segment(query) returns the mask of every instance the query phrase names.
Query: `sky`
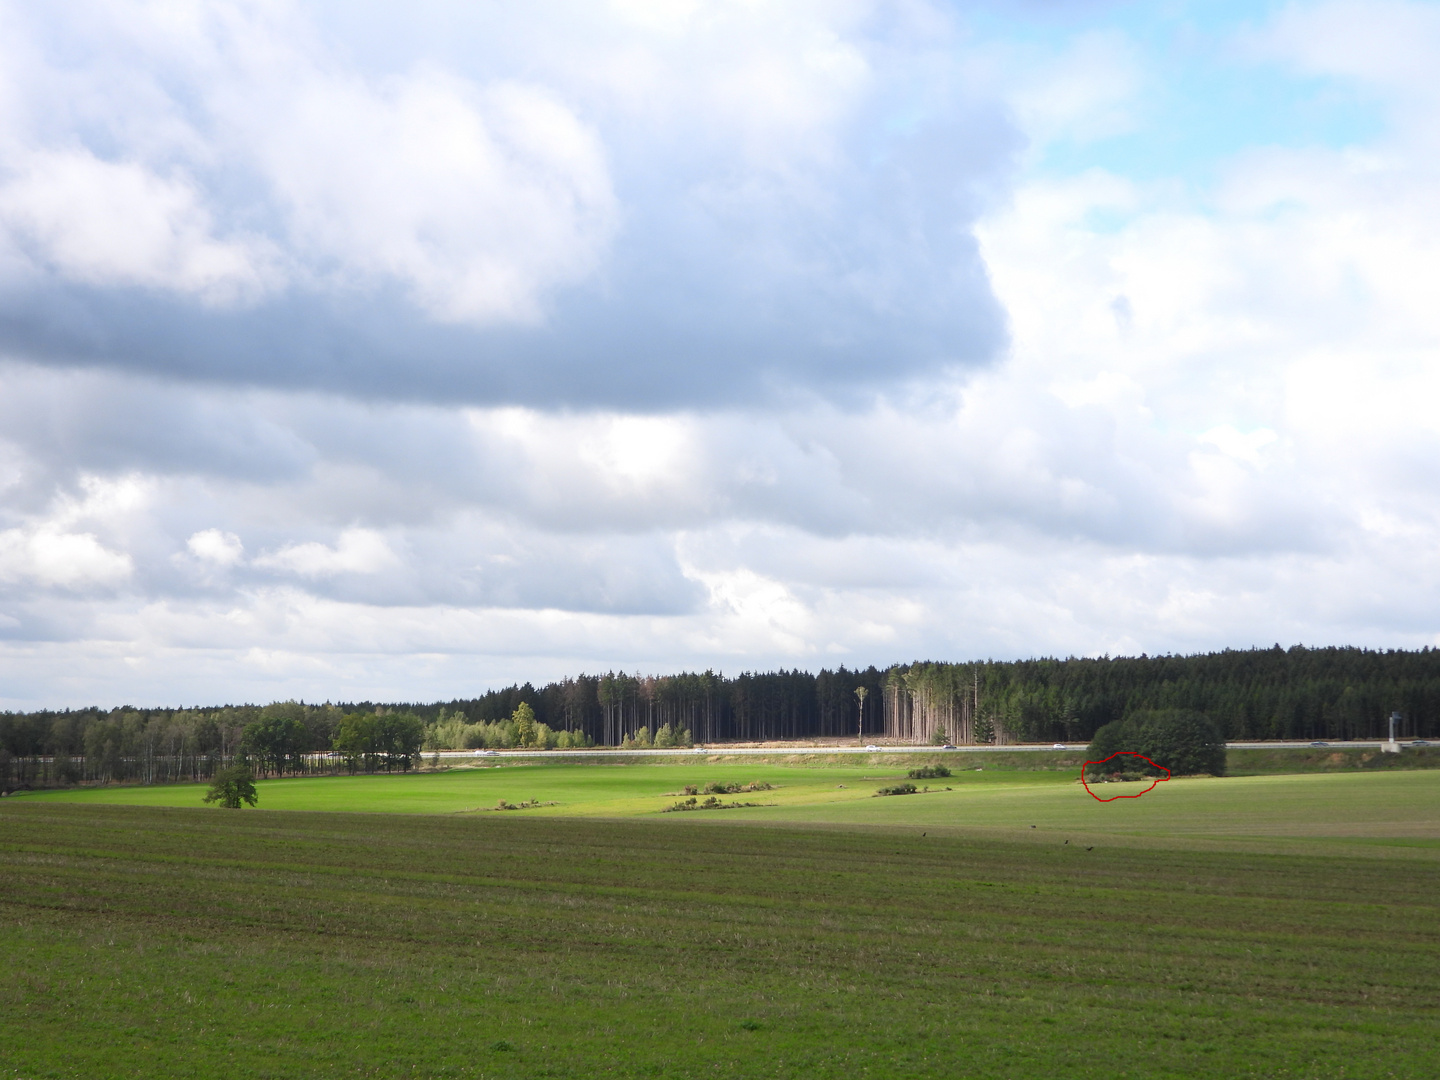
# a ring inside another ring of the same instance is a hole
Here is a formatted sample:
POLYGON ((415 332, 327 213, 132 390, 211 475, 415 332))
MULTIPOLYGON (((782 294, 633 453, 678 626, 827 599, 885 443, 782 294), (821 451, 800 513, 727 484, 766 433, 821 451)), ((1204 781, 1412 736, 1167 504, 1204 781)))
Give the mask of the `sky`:
POLYGON ((1440 254, 1440 4, 1386 0, 1311 3, 866 0, 420 0, 0 2, 0 708, 345 700, 441 700, 588 671, 759 670, 1038 656, 1159 654, 1298 644, 1409 648, 1440 644, 1440 254))

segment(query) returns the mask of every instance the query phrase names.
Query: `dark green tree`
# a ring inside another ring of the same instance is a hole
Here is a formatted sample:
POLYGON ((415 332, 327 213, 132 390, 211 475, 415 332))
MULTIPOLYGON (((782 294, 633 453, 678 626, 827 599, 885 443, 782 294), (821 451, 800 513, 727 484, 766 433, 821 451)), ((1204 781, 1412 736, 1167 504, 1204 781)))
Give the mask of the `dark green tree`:
POLYGON ((333 738, 333 746, 343 757, 349 770, 353 773, 362 768, 367 772, 372 772, 378 765, 381 754, 381 736, 378 717, 371 713, 353 713, 343 717, 337 726, 333 738))
POLYGON ((311 734, 303 721, 304 707, 292 702, 273 704, 262 710, 259 718, 244 727, 241 743, 242 749, 259 763, 262 772, 283 773, 287 771, 299 771, 302 765, 304 751, 311 749, 311 734))
POLYGON ((418 765, 425 734, 425 723, 413 713, 389 713, 376 717, 377 740, 388 772, 392 767, 399 766, 404 772, 418 765))
MULTIPOLYGON (((1165 709, 1137 711, 1120 720, 1102 726, 1091 741, 1088 757, 1096 762, 1122 751, 1143 755, 1176 775, 1209 774, 1219 776, 1224 774, 1226 761, 1225 743, 1217 727, 1207 715, 1196 710, 1165 709)), ((1089 771, 1096 774, 1113 771, 1138 772, 1154 772, 1137 758, 1119 759, 1103 767, 1093 765, 1089 771)))
POLYGON ((207 804, 218 802, 222 807, 237 809, 241 808, 242 802, 254 807, 258 801, 252 771, 245 765, 236 765, 221 770, 217 772, 203 800, 207 804))

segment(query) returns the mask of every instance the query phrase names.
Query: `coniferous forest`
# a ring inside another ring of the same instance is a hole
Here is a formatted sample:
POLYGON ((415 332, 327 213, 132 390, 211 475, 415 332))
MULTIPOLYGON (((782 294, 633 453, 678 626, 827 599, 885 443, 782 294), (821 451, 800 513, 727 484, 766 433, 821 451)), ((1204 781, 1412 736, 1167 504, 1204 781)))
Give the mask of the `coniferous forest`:
POLYGON ((710 671, 667 676, 579 675, 537 687, 528 683, 448 702, 257 705, 142 709, 127 707, 0 713, 0 782, 6 789, 56 783, 203 779, 241 755, 264 774, 410 769, 424 750, 494 746, 677 745, 848 737, 926 743, 1086 742, 1100 726, 1140 710, 1190 709, 1209 714, 1229 741, 1274 739, 1340 740, 1384 737, 1392 710, 1402 714, 1401 738, 1440 736, 1440 650, 1278 647, 1187 656, 1045 659, 1006 662, 920 663, 854 670, 746 672, 730 678, 710 671), (856 689, 865 688, 862 718, 856 689))

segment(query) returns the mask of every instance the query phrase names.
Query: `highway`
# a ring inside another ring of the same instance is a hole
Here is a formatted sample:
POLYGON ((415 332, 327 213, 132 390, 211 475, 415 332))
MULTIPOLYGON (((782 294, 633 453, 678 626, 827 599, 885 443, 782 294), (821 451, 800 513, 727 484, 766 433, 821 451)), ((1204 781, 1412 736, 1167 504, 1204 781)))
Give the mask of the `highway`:
MULTIPOLYGON (((691 754, 738 756, 790 756, 808 754, 906 754, 921 753, 970 754, 1055 751, 1055 744, 979 745, 945 748, 920 745, 877 745, 874 749, 853 745, 813 745, 778 747, 727 747, 722 745, 702 748, 642 749, 597 748, 578 750, 501 750, 482 753, 471 750, 438 752, 442 759, 543 757, 548 758, 667 757, 691 754)), ((1226 744, 1228 749, 1312 749, 1309 741, 1283 742, 1239 742, 1226 744)), ((1325 743, 1328 748, 1380 748, 1384 742, 1376 740, 1325 743)), ((1087 744, 1064 744, 1069 751, 1083 751, 1087 744)))

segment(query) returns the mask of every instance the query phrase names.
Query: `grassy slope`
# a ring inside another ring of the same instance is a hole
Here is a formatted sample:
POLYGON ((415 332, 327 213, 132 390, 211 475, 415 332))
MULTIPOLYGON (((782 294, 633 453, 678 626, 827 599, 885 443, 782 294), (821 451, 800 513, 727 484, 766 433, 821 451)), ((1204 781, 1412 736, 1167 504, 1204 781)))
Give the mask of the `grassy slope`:
POLYGON ((1036 831, 1008 839, 894 830, 750 828, 718 814, 627 821, 497 814, 443 817, 162 809, 8 798, 0 807, 0 947, 8 964, 0 995, 0 1076, 57 1076, 920 1077, 1190 1076, 1419 1077, 1440 1074, 1434 1034, 1440 1015, 1440 861, 1223 851, 1145 850, 1101 843, 1092 852, 1036 831), (709 827, 656 827, 704 818, 709 827))
POLYGON ((1440 747, 1415 747, 1407 745, 1400 754, 1387 754, 1374 747, 1364 748, 1335 744, 1328 747, 1289 747, 1282 749, 1231 748, 1227 754, 1227 772, 1231 775, 1251 775, 1314 772, 1422 770, 1440 768, 1440 747))

